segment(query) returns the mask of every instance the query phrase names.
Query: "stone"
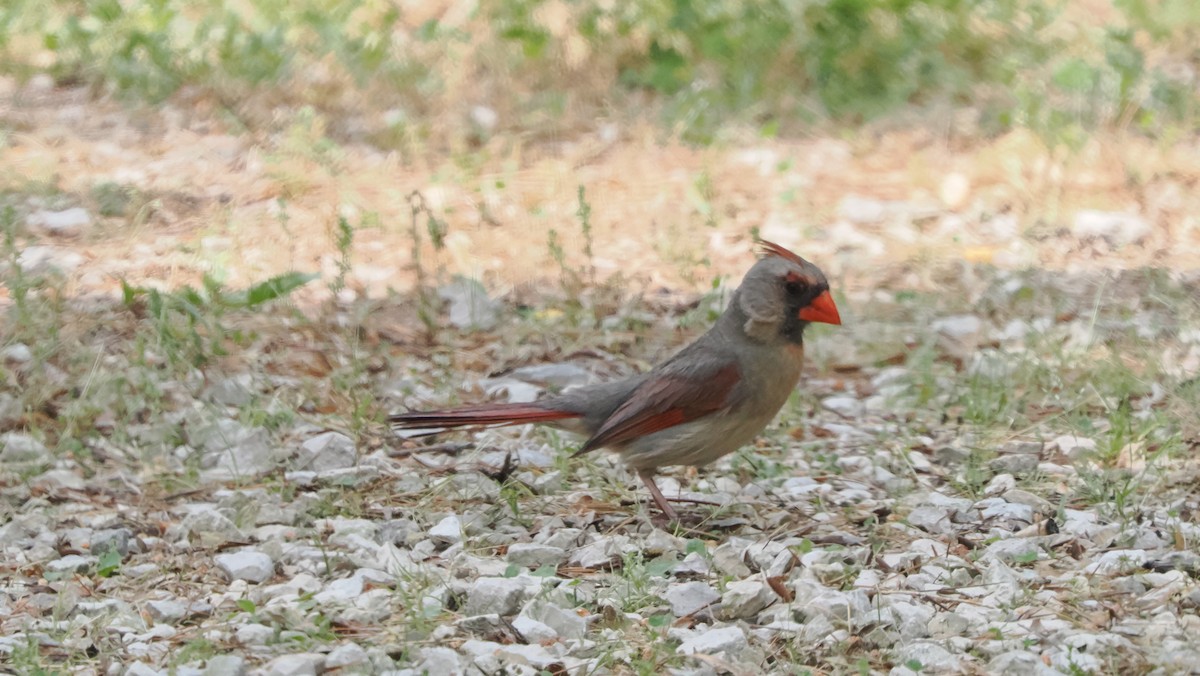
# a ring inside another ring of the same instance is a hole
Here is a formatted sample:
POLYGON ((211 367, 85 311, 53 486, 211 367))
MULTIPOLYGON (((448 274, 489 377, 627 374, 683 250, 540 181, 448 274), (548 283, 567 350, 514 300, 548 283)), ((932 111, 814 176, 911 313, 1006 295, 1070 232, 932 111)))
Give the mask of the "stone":
POLYGON ((677 617, 687 616, 713 604, 721 598, 720 594, 707 583, 698 581, 693 581, 674 585, 670 587, 665 595, 666 600, 670 606, 673 614, 677 617))
POLYGON ((951 520, 949 512, 946 508, 932 505, 923 505, 914 509, 907 515, 906 520, 910 525, 930 533, 939 534, 950 533, 954 531, 954 526, 951 520))
POLYGON ((528 603, 521 614, 547 626, 555 632, 557 636, 566 639, 582 639, 587 631, 587 620, 572 609, 559 606, 544 599, 534 599, 528 603))
POLYGON ((1005 563, 1026 562, 1040 557, 1041 546, 1037 540, 1030 538, 1008 538, 991 543, 984 552, 983 557, 992 557, 1005 563))
POLYGON ((326 656, 324 664, 324 669, 338 669, 363 664, 369 663, 369 656, 366 650, 357 644, 352 642, 348 642, 341 645, 329 652, 326 656))
POLYGON ((905 665, 913 662, 920 664, 919 673, 961 673, 961 660, 949 651, 939 643, 931 640, 918 640, 899 648, 895 662, 900 665, 905 665))
POLYGON ((358 456, 354 441, 348 436, 339 432, 328 431, 311 438, 302 443, 294 465, 296 469, 320 472, 353 467, 357 463, 358 456))
POLYGON ((416 674, 459 674, 464 672, 459 654, 452 649, 445 647, 423 647, 417 653, 419 660, 416 665, 416 674))
POLYGON ((463 611, 466 615, 498 614, 504 616, 516 614, 525 595, 525 584, 521 581, 513 578, 485 577, 477 579, 467 593, 467 598, 463 611))
POLYGON ((274 637, 275 632, 273 628, 257 623, 250 623, 238 626, 234 633, 236 640, 243 645, 264 645, 274 637))
POLYGON ((507 548, 506 560, 510 563, 532 569, 536 569, 545 566, 558 566, 566 560, 567 554, 565 550, 559 547, 533 543, 514 543, 507 548))
POLYGON ((225 406, 236 407, 245 407, 251 403, 254 395, 253 389, 253 375, 245 373, 234 376, 217 379, 211 384, 206 393, 207 398, 214 403, 225 406))
MULTIPOLYGON (((23 408, 19 400, 13 395, 6 393, 0 393, 0 428, 9 428, 18 426, 23 416, 23 408)), ((3 446, 0 446, 0 451, 2 451, 3 446)))
POLYGON ((176 624, 188 615, 188 607, 179 601, 172 599, 163 599, 161 600, 153 600, 146 603, 147 614, 155 621, 167 624, 176 624))
POLYGON ((735 656, 747 647, 747 638, 743 630, 737 626, 723 626, 709 629, 683 641, 678 647, 677 652, 683 655, 702 654, 713 655, 723 652, 730 656, 735 656))
POLYGON ((70 250, 47 246, 35 245, 25 247, 18 256, 17 263, 22 272, 28 275, 47 275, 56 274, 63 275, 71 273, 84 262, 83 256, 70 250))
POLYGON ((79 207, 75 207, 59 211, 39 210, 32 213, 27 220, 27 224, 54 236, 71 237, 80 235, 84 229, 92 225, 92 217, 86 209, 79 207))
POLYGON ((201 676, 245 676, 246 672, 245 658, 237 655, 227 654, 210 657, 207 661, 201 676))
POLYGON ((494 654, 502 660, 518 664, 527 665, 539 670, 543 670, 559 661, 559 659, 550 653, 546 648, 539 645, 528 645, 512 644, 501 646, 494 654))
POLYGON ((228 418, 221 418, 214 421, 195 425, 189 424, 187 428, 188 444, 202 453, 201 465, 212 478, 252 476, 269 471, 274 467, 274 455, 269 435, 265 429, 245 426, 236 420, 228 418))
POLYGON ((0 348, 0 362, 17 365, 24 365, 32 362, 34 356, 30 347, 24 343, 16 342, 0 348))
POLYGON ((1005 454, 997 457, 989 462, 989 466, 993 471, 1013 475, 1025 475, 1033 472, 1037 469, 1039 462, 1038 456, 1026 454, 1005 454))
POLYGON ((90 537, 90 550, 92 554, 99 555, 111 551, 115 551, 123 557, 129 553, 131 540, 135 537, 132 531, 127 528, 118 528, 95 531, 90 537))
POLYGON ((1141 242, 1150 234, 1152 227, 1150 223, 1139 215, 1125 212, 1112 212, 1086 209, 1076 212, 1071 228, 1072 234, 1080 239, 1095 238, 1103 238, 1114 247, 1141 242))
POLYGON ((732 619, 748 619, 753 617, 779 598, 768 585, 757 579, 750 578, 730 583, 721 598, 722 613, 724 617, 732 619))
POLYGON ((230 580, 243 580, 254 583, 262 583, 274 577, 274 563, 270 556, 262 552, 251 549, 246 549, 237 552, 220 554, 215 557, 216 564, 230 580))
POLYGON ((53 459, 45 445, 30 435, 14 432, 10 432, 0 435, 0 462, 49 462, 53 459))
POLYGON ((164 672, 160 671, 141 661, 135 661, 127 666, 123 672, 124 676, 161 676, 164 672))
POLYGON ((821 406, 825 409, 847 418, 856 419, 863 415, 864 405, 857 397, 839 395, 824 398, 821 402, 821 406))
POLYGON ((1147 552, 1141 550, 1125 549, 1105 552, 1097 559, 1083 568, 1082 573, 1090 575, 1111 575, 1140 569, 1142 563, 1149 558, 1147 552))
POLYGON ((459 276, 451 283, 438 289, 438 295, 449 304, 449 321, 455 328, 487 331, 495 328, 499 318, 498 304, 488 296, 486 289, 478 281, 459 276))
POLYGON ((1092 439, 1073 435, 1061 435, 1050 442, 1049 446, 1056 449, 1068 458, 1072 460, 1076 460, 1083 455, 1095 451, 1097 447, 1096 441, 1092 439))
POLYGON ((48 491, 63 490, 70 490, 81 491, 85 489, 86 485, 82 477, 72 470, 66 469, 52 469, 31 480, 31 485, 48 491))
POLYGON ((591 372, 575 363, 565 362, 563 363, 540 364, 519 367, 508 373, 508 377, 559 390, 574 386, 586 384, 592 380, 591 372))
POLYGON ((461 519, 456 515, 451 515, 444 518, 437 524, 428 531, 429 537, 435 541, 444 544, 455 544, 462 541, 463 537, 463 528, 461 519))
POLYGON ((210 506, 205 506, 187 515, 180 524, 181 531, 202 546, 218 546, 233 541, 243 541, 247 538, 242 531, 227 517, 216 509, 210 506))
POLYGON ((544 623, 524 615, 519 615, 512 622, 513 627, 527 643, 540 643, 558 640, 558 634, 550 627, 544 623))
POLYGON ((263 670, 263 676, 315 676, 325 671, 325 656, 317 653, 296 653, 275 658, 268 663, 263 670))
POLYGON ((85 573, 98 562, 98 557, 94 556, 71 555, 63 556, 63 557, 57 560, 47 563, 45 567, 47 572, 62 575, 85 573))
POLYGON ((983 325, 981 319, 973 315, 955 315, 935 319, 930 325, 930 329, 938 335, 939 346, 949 354, 964 361, 968 360, 977 350, 982 334, 983 325))

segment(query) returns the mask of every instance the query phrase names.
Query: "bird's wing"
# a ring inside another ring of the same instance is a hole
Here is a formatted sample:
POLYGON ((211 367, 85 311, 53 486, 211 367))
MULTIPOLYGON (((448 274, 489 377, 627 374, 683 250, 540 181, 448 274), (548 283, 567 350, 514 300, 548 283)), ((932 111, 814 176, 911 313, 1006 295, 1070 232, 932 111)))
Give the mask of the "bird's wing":
POLYGON ((660 374, 652 374, 599 426, 593 435, 581 448, 577 454, 620 443, 700 418, 729 406, 730 395, 741 377, 737 363, 731 360, 713 360, 714 366, 686 369, 664 368, 660 374))

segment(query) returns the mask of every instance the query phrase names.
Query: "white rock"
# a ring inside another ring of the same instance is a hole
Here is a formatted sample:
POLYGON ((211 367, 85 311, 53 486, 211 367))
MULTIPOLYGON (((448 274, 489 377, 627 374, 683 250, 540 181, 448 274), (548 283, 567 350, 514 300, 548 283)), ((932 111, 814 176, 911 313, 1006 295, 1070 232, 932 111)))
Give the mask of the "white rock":
POLYGON ((366 650, 357 644, 352 642, 348 642, 341 645, 329 652, 326 657, 324 664, 324 669, 339 669, 345 667, 369 663, 369 656, 366 650))
POLYGON ((1039 542, 1032 538, 1009 538, 997 541, 988 546, 983 555, 985 557, 991 557, 1006 563, 1011 563, 1020 561, 1025 562, 1031 559, 1036 560, 1040 555, 1041 548, 1039 542))
POLYGON ((517 612, 524 597, 526 588, 524 582, 513 578, 486 577, 477 579, 469 590, 463 612, 467 616, 490 614, 511 615, 517 612))
POLYGON ((556 640, 559 636, 551 627, 539 621, 524 615, 518 615, 512 622, 513 628, 517 630, 526 641, 532 643, 539 643, 556 640))
POLYGON ((691 614, 714 603, 720 599, 721 595, 707 583, 698 581, 672 585, 664 596, 670 606, 673 614, 677 617, 683 617, 691 614))
POLYGON ((237 641, 244 645, 264 645, 274 637, 274 629, 264 625, 256 623, 251 623, 238 626, 234 634, 237 641))
POLYGON ((208 658, 202 676, 243 676, 246 672, 245 661, 243 657, 236 655, 225 654, 227 655, 218 655, 208 658))
POLYGON ((30 435, 13 432, 0 435, 0 461, 7 462, 45 462, 50 460, 49 450, 40 442, 30 435))
POLYGON ((1150 234, 1152 227, 1148 221, 1136 214, 1120 212, 1110 212, 1095 210, 1080 210, 1075 215, 1071 230, 1076 237, 1083 238, 1098 237, 1103 238, 1114 246, 1118 246, 1140 242, 1150 234))
POLYGON ((46 490, 72 490, 81 491, 85 489, 86 485, 82 477, 72 470, 66 469, 54 469, 43 473, 31 481, 31 485, 46 490))
POLYGON ((1105 552, 1096 560, 1084 567, 1081 573, 1086 574, 1110 575, 1140 569, 1141 564, 1148 558, 1147 552, 1141 550, 1126 549, 1105 552))
POLYGON ((540 645, 525 645, 513 644, 501 646, 494 654, 502 660, 517 664, 528 665, 536 669, 543 669, 559 661, 557 657, 552 654, 545 648, 540 645))
POLYGON ((727 617, 733 619, 747 619, 755 616, 778 598, 768 585, 758 579, 746 579, 730 583, 721 598, 722 602, 722 613, 727 617))
POLYGON ((596 568, 605 566, 620 558, 624 553, 630 542, 628 537, 623 535, 601 536, 594 541, 585 546, 581 547, 570 554, 570 564, 588 568, 596 568))
POLYGON ((707 630, 682 642, 676 651, 682 655, 703 654, 713 655, 723 652, 730 656, 735 656, 747 647, 747 637, 741 628, 737 626, 723 626, 707 630))
POLYGON ((68 274, 80 266, 84 261, 83 256, 72 251, 59 248, 39 245, 25 247, 18 256, 17 264, 23 273, 31 275, 60 274, 68 274))
POLYGON ((331 470, 353 467, 357 461, 357 452, 353 439, 346 435, 339 432, 330 431, 320 434, 305 441, 301 446, 295 465, 297 469, 321 472, 331 470))
POLYGON ((559 547, 533 543, 514 543, 508 547, 506 559, 509 563, 534 569, 544 566, 557 566, 566 560, 567 556, 566 551, 559 547))
POLYGON ((971 185, 970 179, 964 174, 960 172, 952 172, 944 176, 939 186, 938 194, 943 205, 948 209, 957 210, 964 206, 970 193, 971 185))
POLYGON ((420 659, 416 668, 416 673, 437 674, 458 674, 463 673, 460 655, 448 647, 425 647, 419 649, 417 653, 420 659))
POLYGON ((1072 460, 1078 459, 1080 455, 1091 452, 1096 450, 1097 446, 1095 440, 1089 438, 1072 435, 1063 435, 1056 438, 1049 443, 1050 448, 1057 448, 1059 452, 1066 456, 1072 460))
POLYGON ((173 624, 178 622, 187 616, 188 609, 186 605, 174 599, 165 599, 148 601, 146 605, 148 615, 157 622, 161 622, 169 624, 173 624))
POLYGON ((940 644, 929 640, 919 640, 902 647, 898 652, 896 662, 901 665, 914 661, 921 664, 920 673, 957 673, 961 671, 961 660, 940 644))
POLYGON ((861 416, 863 411, 863 404, 857 397, 840 395, 825 398, 820 402, 823 408, 848 418, 857 418, 861 416))
POLYGON ((31 214, 27 221, 29 225, 36 227, 51 235, 60 236, 77 236, 92 223, 91 217, 86 209, 78 207, 57 211, 39 210, 31 214))
POLYGON ((136 661, 128 665, 123 672, 124 676, 159 676, 165 672, 157 670, 144 662, 136 661))
POLYGON ((278 657, 270 661, 263 670, 263 676, 315 676, 325 671, 325 656, 317 653, 298 653, 278 657))
POLYGON ((462 520, 456 515, 451 515, 444 518, 437 524, 431 528, 428 532, 429 537, 435 541, 445 544, 454 544, 462 541, 463 535, 462 520))
POLYGON ((1016 482, 1014 476, 1010 474, 1000 474, 993 477, 984 489, 984 494, 990 496, 1003 494, 1015 488, 1016 482))
POLYGON ((495 327, 499 319, 499 308, 497 303, 489 297, 485 288, 476 280, 460 277, 454 281, 438 289, 438 295, 449 303, 449 321, 455 327, 461 329, 489 330, 495 327))
POLYGON ((941 534, 950 533, 955 530, 947 508, 930 505, 923 505, 913 510, 905 517, 908 523, 929 533, 941 534))
POLYGON ((96 556, 84 556, 71 554, 46 564, 46 571, 57 574, 64 574, 85 573, 99 560, 96 556))
POLYGON ((33 353, 30 347, 24 343, 16 342, 0 348, 0 361, 11 364, 21 365, 30 363, 33 359, 33 353))
POLYGON ((218 379, 208 388, 207 397, 213 402, 221 405, 233 407, 243 407, 251 403, 253 399, 253 375, 247 373, 218 379))
POLYGON ((544 599, 535 599, 527 604, 521 614, 549 627, 559 636, 565 639, 582 639, 587 632, 587 620, 571 609, 559 606, 544 599))
POLYGON ((274 576, 274 563, 270 556, 260 551, 249 549, 245 549, 237 552, 220 554, 215 557, 216 564, 230 580, 243 580, 254 583, 264 582, 274 576))

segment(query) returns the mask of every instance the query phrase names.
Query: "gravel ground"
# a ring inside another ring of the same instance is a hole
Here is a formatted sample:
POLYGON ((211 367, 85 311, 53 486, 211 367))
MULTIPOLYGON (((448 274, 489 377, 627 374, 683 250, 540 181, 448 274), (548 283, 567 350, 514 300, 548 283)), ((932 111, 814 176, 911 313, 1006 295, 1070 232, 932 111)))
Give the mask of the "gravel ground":
MULTIPOLYGON (((389 409, 489 396, 517 399, 629 370, 668 352, 689 334, 677 330, 707 302, 629 312, 645 342, 621 342, 622 326, 588 345, 553 312, 518 317, 496 302, 494 330, 445 329, 435 346, 373 339, 385 310, 343 306, 324 324, 305 320, 285 336, 262 329, 299 321, 283 312, 249 318, 260 333, 203 371, 127 361, 135 350, 111 348, 93 369, 71 372, 20 341, 4 346, 4 367, 30 389, 57 378, 64 390, 49 417, 65 415, 75 399, 95 398, 90 430, 37 431, 17 389, 1 392, 0 480, 0 657, 18 673, 233 674, 389 673, 393 674, 816 673, 1188 673, 1199 662, 1197 490, 1195 377, 1200 368, 1200 329, 1188 281, 1130 274, 1103 283, 1044 275, 973 273, 949 296, 848 298, 846 329, 811 332, 812 368, 794 400, 757 444, 698 472, 672 471, 659 480, 685 516, 683 526, 665 526, 632 477, 608 455, 569 460, 573 440, 526 427, 417 442, 392 438, 376 421, 389 409), (159 394, 152 407, 106 400, 102 383, 119 375, 159 394), (521 352, 542 331, 555 346, 521 352), (496 370, 493 355, 518 355, 496 370), (281 370, 280 341, 292 346, 281 370)), ((139 319, 109 317, 107 327, 132 339, 139 319)), ((450 288, 444 317, 451 321, 456 294, 450 288)))

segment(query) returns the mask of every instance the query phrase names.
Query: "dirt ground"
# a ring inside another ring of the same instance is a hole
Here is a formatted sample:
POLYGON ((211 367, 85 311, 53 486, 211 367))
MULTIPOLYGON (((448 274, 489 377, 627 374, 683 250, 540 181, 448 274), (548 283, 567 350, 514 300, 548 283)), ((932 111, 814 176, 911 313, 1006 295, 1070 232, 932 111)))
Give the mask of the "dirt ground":
MULTIPOLYGON (((646 288, 704 289, 716 275, 738 274, 750 256, 752 232, 777 241, 820 263, 847 291, 931 286, 931 268, 960 261, 1063 270, 1152 266, 1187 272, 1200 264, 1199 146, 1191 137, 1171 143, 1119 135, 1097 136, 1076 152, 1050 149, 1030 131, 975 142, 927 131, 862 133, 852 138, 765 139, 752 137, 703 149, 664 141, 652 126, 623 128, 603 123, 577 137, 535 142, 497 135, 469 153, 430 150, 419 157, 405 157, 346 139, 326 140, 320 117, 262 132, 241 132, 201 99, 190 110, 176 103, 151 109, 95 98, 83 89, 58 89, 36 79, 26 86, 0 82, 0 116, 8 139, 0 149, 0 190, 45 196, 23 206, 29 209, 84 205, 97 221, 79 235, 59 238, 26 228, 19 243, 49 245, 82 256, 71 274, 76 291, 116 294, 121 279, 173 288, 208 273, 236 287, 291 269, 334 276, 340 260, 335 235, 339 215, 354 228, 348 287, 373 297, 414 283, 410 196, 416 190, 448 228, 444 250, 434 251, 425 235, 422 258, 431 269, 481 278, 495 294, 552 280, 558 271, 546 242, 555 229, 569 265, 586 266, 577 190, 582 185, 591 208, 592 262, 600 278, 619 272, 646 288), (1097 236, 1076 222, 1081 209, 1134 216, 1134 233, 1097 236), (92 191, 107 182, 135 191, 129 212, 117 217, 98 216, 92 191)), ((330 291, 313 284, 299 298, 318 299, 330 291)))

